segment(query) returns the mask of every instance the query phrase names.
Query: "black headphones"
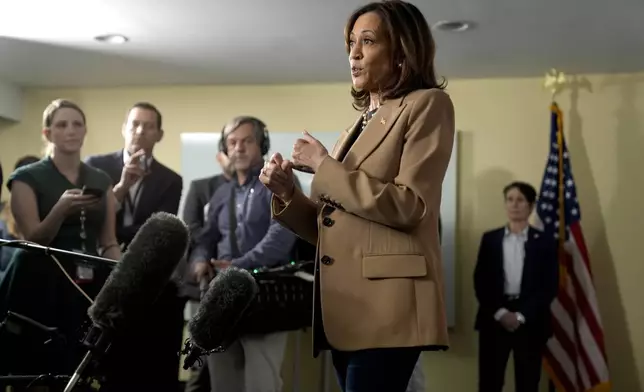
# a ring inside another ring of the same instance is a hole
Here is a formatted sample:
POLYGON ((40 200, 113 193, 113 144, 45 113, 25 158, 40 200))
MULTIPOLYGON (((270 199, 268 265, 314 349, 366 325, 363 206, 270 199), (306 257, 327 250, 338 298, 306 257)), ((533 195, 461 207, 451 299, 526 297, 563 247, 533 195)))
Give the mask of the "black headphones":
POLYGON ((263 157, 267 155, 270 149, 270 140, 268 130, 264 122, 255 117, 247 116, 241 116, 236 118, 222 129, 219 141, 219 151, 227 155, 228 153, 226 142, 226 137, 225 133, 230 124, 234 125, 233 130, 244 124, 248 123, 252 124, 256 134, 255 136, 259 142, 261 154, 263 157))

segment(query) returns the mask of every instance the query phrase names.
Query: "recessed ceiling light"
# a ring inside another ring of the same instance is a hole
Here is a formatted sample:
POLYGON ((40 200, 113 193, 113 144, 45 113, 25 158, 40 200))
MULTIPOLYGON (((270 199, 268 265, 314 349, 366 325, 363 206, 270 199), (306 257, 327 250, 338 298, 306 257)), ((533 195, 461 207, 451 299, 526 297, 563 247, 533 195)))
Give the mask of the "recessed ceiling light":
POLYGON ((453 32, 463 32, 469 30, 473 27, 473 23, 465 21, 440 21, 433 25, 433 29, 442 31, 453 32))
POLYGON ((95 37, 94 39, 99 42, 111 44, 123 44, 129 41, 129 40, 126 36, 119 34, 106 34, 104 35, 100 35, 95 37))

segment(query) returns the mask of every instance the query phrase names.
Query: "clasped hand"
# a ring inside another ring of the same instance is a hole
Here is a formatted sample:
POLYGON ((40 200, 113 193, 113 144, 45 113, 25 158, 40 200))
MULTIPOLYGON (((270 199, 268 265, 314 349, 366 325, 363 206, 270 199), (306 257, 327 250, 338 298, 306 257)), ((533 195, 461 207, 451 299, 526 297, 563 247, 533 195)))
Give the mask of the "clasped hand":
POLYGON ((521 325, 516 313, 511 312, 507 312, 501 317, 499 321, 501 324, 507 331, 512 332, 516 331, 521 325))
POLYGON ((274 194, 283 201, 287 202, 291 200, 295 186, 292 169, 295 165, 308 167, 315 173, 324 159, 328 156, 328 151, 321 143, 307 132, 305 130, 302 138, 297 139, 294 145, 292 153, 292 162, 286 159, 279 153, 273 154, 270 159, 265 164, 260 174, 260 181, 274 194))
POLYGON ((328 152, 324 145, 306 131, 303 132, 303 137, 296 140, 293 148, 292 155, 293 165, 298 166, 304 166, 310 168, 315 174, 324 159, 328 156, 328 152))

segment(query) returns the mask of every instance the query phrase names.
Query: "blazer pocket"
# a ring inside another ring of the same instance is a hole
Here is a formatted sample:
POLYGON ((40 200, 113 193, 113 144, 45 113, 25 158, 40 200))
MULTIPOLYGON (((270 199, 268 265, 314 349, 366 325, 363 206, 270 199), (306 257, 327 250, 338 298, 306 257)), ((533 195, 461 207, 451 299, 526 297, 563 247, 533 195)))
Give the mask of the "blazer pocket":
POLYGON ((425 256, 418 254, 389 254, 387 255, 365 255, 362 259, 362 273, 364 278, 372 279, 395 278, 408 278, 425 277, 427 274, 427 266, 425 256))

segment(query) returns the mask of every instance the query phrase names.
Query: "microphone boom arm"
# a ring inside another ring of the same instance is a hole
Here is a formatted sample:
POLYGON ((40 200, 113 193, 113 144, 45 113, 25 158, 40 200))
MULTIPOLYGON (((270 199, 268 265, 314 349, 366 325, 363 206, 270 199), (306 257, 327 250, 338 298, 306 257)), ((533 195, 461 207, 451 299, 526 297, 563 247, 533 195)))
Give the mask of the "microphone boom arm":
POLYGON ((89 255, 51 247, 43 246, 32 242, 21 240, 8 240, 0 239, 0 247, 6 246, 9 247, 27 250, 35 250, 43 252, 47 255, 64 256, 69 256, 87 261, 91 261, 106 264, 112 267, 117 263, 117 261, 97 256, 89 255))

